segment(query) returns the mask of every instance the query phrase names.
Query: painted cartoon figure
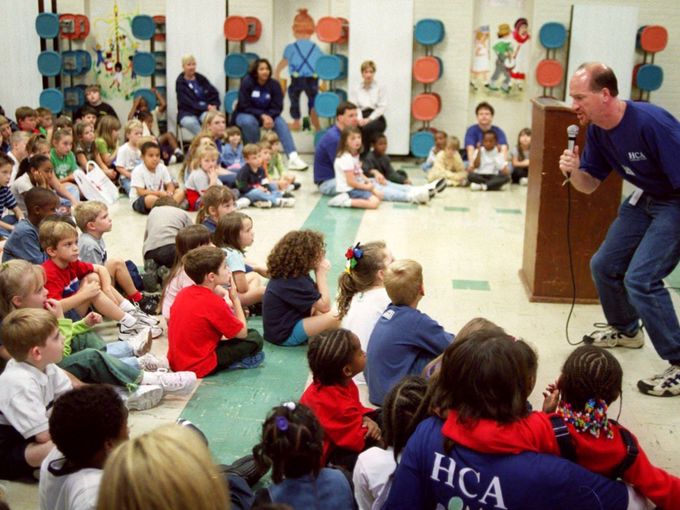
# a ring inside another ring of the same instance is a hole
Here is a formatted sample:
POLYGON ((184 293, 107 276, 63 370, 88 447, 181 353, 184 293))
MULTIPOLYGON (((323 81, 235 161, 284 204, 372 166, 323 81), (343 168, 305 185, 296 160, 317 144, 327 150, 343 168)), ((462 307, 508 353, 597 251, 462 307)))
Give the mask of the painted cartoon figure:
POLYGON ((511 40, 511 32, 508 23, 499 24, 498 31, 498 40, 492 48, 496 56, 495 70, 490 80, 485 86, 491 90, 498 90, 496 83, 498 79, 502 77, 503 79, 500 89, 507 94, 510 89, 510 83, 511 79, 510 70, 514 68, 513 47, 511 40))
POLYGON ((109 88, 116 88, 119 92, 121 89, 121 84, 123 80, 122 64, 120 62, 116 62, 114 68, 115 71, 113 80, 109 86, 109 88))
POLYGON ((289 73, 291 81, 288 90, 290 102, 290 114, 293 120, 289 127, 293 130, 300 130, 300 95, 304 91, 307 97, 309 114, 313 125, 317 130, 320 128, 318 118, 314 109, 314 101, 318 91, 318 78, 315 72, 316 61, 323 54, 317 45, 309 39, 315 30, 315 24, 313 18, 308 14, 307 9, 300 9, 294 19, 292 29, 296 41, 287 45, 284 50, 283 57, 275 68, 275 79, 280 80, 280 74, 284 67, 288 66, 289 73))
POLYGON ((530 48, 527 42, 530 38, 528 31, 528 22, 526 18, 519 18, 515 23, 512 35, 515 43, 514 59, 515 63, 514 67, 510 72, 511 77, 516 85, 521 90, 526 79, 526 74, 529 68, 530 48))
POLYGON ((487 83, 489 76, 489 42, 490 30, 488 25, 478 27, 475 33, 474 49, 471 73, 471 85, 476 91, 478 82, 487 83))

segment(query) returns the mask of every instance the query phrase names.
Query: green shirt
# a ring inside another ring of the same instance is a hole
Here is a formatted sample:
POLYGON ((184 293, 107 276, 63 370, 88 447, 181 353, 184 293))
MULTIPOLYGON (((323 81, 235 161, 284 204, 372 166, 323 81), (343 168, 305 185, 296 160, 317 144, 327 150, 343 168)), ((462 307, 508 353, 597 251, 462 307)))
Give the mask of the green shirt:
POLYGON ((60 179, 68 176, 78 168, 74 153, 70 150, 65 157, 61 158, 57 155, 55 149, 53 148, 50 153, 50 158, 54 168, 55 175, 60 179))
POLYGON ((109 147, 106 141, 102 138, 95 138, 95 144, 98 154, 110 154, 114 155, 118 147, 109 147))

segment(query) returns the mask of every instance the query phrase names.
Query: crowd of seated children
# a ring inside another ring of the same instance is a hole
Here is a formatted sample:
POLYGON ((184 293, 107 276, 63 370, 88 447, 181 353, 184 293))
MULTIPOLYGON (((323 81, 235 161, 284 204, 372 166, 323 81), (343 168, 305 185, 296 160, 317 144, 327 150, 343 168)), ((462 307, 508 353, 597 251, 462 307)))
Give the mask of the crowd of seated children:
POLYGON ((467 173, 463 162, 459 152, 460 148, 460 142, 457 137, 452 136, 446 139, 445 147, 436 154, 433 165, 427 174, 427 179, 431 182, 445 179, 445 183, 450 186, 458 187, 467 185, 467 173))
POLYGON ((221 218, 237 209, 233 191, 225 186, 210 186, 206 191, 201 198, 201 203, 196 218, 196 223, 204 225, 211 233, 215 232, 218 223, 221 218))
POLYGON ((239 171, 236 178, 236 186, 242 197, 249 199, 253 206, 261 208, 269 208, 273 206, 280 207, 293 207, 295 204, 295 198, 284 198, 276 185, 270 183, 262 166, 261 151, 260 147, 256 144, 248 144, 243 148, 243 153, 246 163, 239 171))
POLYGON ((468 179, 471 191, 492 191, 499 190, 511 180, 509 166, 504 156, 498 148, 496 134, 493 130, 484 132, 481 147, 480 145, 474 153, 468 171, 468 179))
POLYGON ((365 374, 368 384, 370 403, 380 406, 390 388, 406 375, 420 375, 427 364, 442 353, 453 340, 453 335, 445 331, 439 323, 417 309, 419 301, 424 297, 422 266, 413 260, 397 260, 387 267, 384 278, 385 289, 390 298, 391 302, 378 320, 371 334, 367 349, 367 369, 365 374))
POLYGON ((139 213, 148 215, 155 202, 162 197, 172 197, 178 204, 182 201, 184 193, 181 189, 176 189, 168 170, 166 166, 160 160, 160 147, 154 142, 148 141, 141 146, 141 155, 142 161, 132 172, 130 183, 130 203, 133 210, 139 213))
POLYGON ((186 198, 188 202, 188 207, 190 211, 194 211, 199 208, 202 197, 210 186, 217 186, 222 184, 218 177, 218 167, 219 153, 215 147, 208 145, 197 148, 194 158, 198 161, 198 166, 191 171, 185 183, 186 193, 186 198))
POLYGON ((188 252, 182 259, 184 271, 195 284, 180 290, 171 307, 168 331, 168 359, 173 370, 191 370, 200 378, 222 370, 258 367, 264 359, 262 336, 254 330, 248 331, 245 315, 222 250, 213 246, 201 246, 188 252), (233 309, 228 306, 223 297, 214 290, 219 286, 227 287, 233 309))
POLYGON ((262 284, 261 277, 268 277, 267 268, 251 262, 247 265, 245 255, 245 250, 254 243, 253 220, 248 216, 239 212, 232 212, 220 218, 213 237, 213 243, 224 250, 227 258, 227 264, 232 274, 234 283, 241 302, 244 306, 249 307, 250 313, 255 312, 261 315, 261 306, 255 307, 261 303, 266 289, 262 284))
POLYGON ((12 232, 3 248, 2 261, 7 262, 14 259, 21 259, 36 264, 42 264, 47 257, 39 242, 39 226, 44 219, 55 214, 59 203, 58 197, 50 190, 40 187, 35 187, 30 189, 24 194, 25 206, 27 210, 27 216, 15 224, 12 232))
POLYGON ((310 230, 290 231, 282 237, 271 250, 267 260, 267 265, 269 280, 263 298, 263 326, 265 339, 272 343, 285 346, 302 345, 311 337, 328 329, 337 328, 339 323, 335 313, 331 309, 331 301, 328 283, 328 272, 331 266, 326 256, 323 234, 310 230), (315 277, 313 281, 310 274, 313 270, 315 277))
POLYGON ((4 154, 0 154, 0 236, 5 238, 9 237, 16 223, 24 218, 23 212, 19 207, 17 202, 10 190, 8 185, 10 180, 13 164, 11 159, 4 154), (10 210, 13 214, 7 214, 10 210))

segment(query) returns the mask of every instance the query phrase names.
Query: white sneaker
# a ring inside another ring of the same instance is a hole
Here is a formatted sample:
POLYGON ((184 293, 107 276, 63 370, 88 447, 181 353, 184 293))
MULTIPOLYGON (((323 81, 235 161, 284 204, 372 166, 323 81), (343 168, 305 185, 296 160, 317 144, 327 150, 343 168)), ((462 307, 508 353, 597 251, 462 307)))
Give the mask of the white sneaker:
POLYGON ((308 164, 302 160, 299 156, 297 156, 289 160, 288 165, 288 170, 295 170, 300 171, 305 170, 308 168, 308 164))
POLYGON ((277 200, 277 206, 282 207, 287 207, 289 208, 294 207, 295 203, 295 199, 293 198, 281 198, 277 200))
POLYGON ((589 343, 595 346, 605 348, 612 348, 618 346, 637 349, 643 347, 644 343, 644 334, 641 327, 634 335, 630 336, 620 331, 616 327, 606 324, 595 323, 594 326, 599 328, 583 338, 584 343, 589 343))
POLYGON ((139 357, 150 351, 152 339, 151 331, 151 327, 136 324, 131 328, 126 328, 121 324, 119 327, 119 336, 120 340, 128 342, 133 351, 134 355, 139 357))
POLYGON ((257 208, 267 209, 272 207, 272 203, 269 201, 264 200, 266 201, 256 201, 252 203, 253 206, 257 208))
POLYGON ((164 393, 163 388, 159 385, 140 385, 135 391, 129 394, 125 400, 126 407, 130 410, 146 410, 157 406, 162 398, 164 393))
POLYGON ((653 396, 668 397, 676 396, 680 395, 680 366, 676 365, 670 365, 663 373, 653 376, 652 378, 639 380, 637 384, 638 388, 642 393, 653 396))
POLYGON ((142 324, 150 327, 155 326, 159 326, 161 322, 160 319, 146 313, 135 303, 135 310, 129 313, 134 317, 142 324))
POLYGON ((154 372, 160 369, 169 369, 169 363, 166 357, 162 356, 156 356, 150 352, 148 352, 142 356, 138 357, 137 362, 138 361, 142 370, 149 372, 154 372))
POLYGON ((151 384, 156 384, 162 387, 165 393, 172 393, 178 395, 185 395, 190 394, 196 384, 197 380, 196 374, 190 371, 170 372, 166 369, 161 368, 154 372, 146 372, 144 376, 145 381, 151 384))
POLYGON ((526 177, 521 177, 519 181, 519 184, 522 186, 528 186, 528 178, 526 177))
POLYGON ((429 189, 434 190, 438 193, 442 192, 447 187, 447 183, 446 179, 442 178, 437 180, 433 181, 427 185, 428 190, 429 189))
POLYGON ((475 182, 471 183, 470 184, 470 190, 473 191, 485 191, 488 189, 487 188, 486 184, 474 183, 475 182))
POLYGON ((430 199, 429 190, 427 187, 417 187, 412 189, 409 193, 409 201, 413 203, 424 204, 428 203, 429 199, 430 199))
POLYGON ((251 201, 246 197, 240 197, 240 198, 236 200, 236 209, 238 210, 247 208, 251 205, 251 201))
POLYGON ((348 193, 340 193, 329 200, 328 205, 332 207, 351 207, 351 199, 348 193))

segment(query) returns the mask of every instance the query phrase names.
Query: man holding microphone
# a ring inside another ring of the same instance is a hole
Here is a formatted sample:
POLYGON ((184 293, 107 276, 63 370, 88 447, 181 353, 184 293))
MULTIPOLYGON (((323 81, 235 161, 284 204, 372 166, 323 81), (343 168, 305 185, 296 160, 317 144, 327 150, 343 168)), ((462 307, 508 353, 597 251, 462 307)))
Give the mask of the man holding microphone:
POLYGON ((645 394, 664 397, 680 395, 680 326, 669 293, 662 282, 680 262, 680 122, 664 109, 648 103, 638 103, 619 99, 615 73, 603 63, 592 62, 581 65, 570 79, 569 91, 579 122, 588 126, 585 151, 581 157, 578 145, 571 151, 566 149, 560 157, 559 168, 576 190, 591 194, 613 169, 637 188, 623 203, 602 244, 591 260, 590 266, 608 325, 584 337, 584 341, 602 347, 641 348, 644 343, 643 325, 659 356, 670 364, 662 373, 638 381, 638 389, 645 394))

